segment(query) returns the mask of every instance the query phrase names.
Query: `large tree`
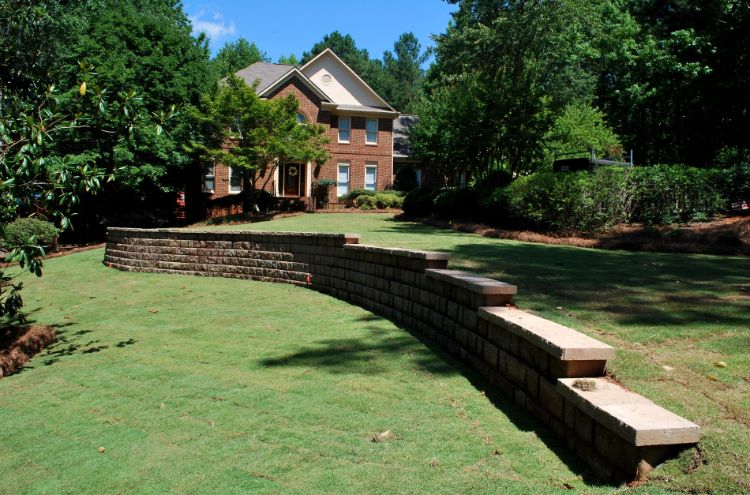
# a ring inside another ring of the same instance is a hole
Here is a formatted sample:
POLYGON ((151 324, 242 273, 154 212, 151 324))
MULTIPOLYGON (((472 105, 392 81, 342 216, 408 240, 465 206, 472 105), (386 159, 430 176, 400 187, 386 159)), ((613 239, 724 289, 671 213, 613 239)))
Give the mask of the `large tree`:
POLYGON ((221 48, 212 62, 214 68, 218 77, 225 77, 256 62, 266 62, 270 61, 266 53, 261 51, 254 42, 252 43, 242 37, 233 42, 228 42, 221 48))
MULTIPOLYGON (((615 17, 611 19, 603 14, 613 6, 608 0, 565 0, 554 3, 542 0, 497 2, 488 0, 453 0, 459 7, 447 32, 436 37, 436 63, 430 70, 424 107, 436 103, 448 109, 445 121, 420 120, 414 134, 417 141, 424 134, 420 128, 464 129, 463 134, 454 133, 454 142, 442 146, 449 154, 429 156, 434 161, 444 161, 451 167, 453 163, 480 178, 500 167, 515 175, 527 173, 541 166, 546 155, 545 137, 558 117, 573 103, 590 104, 594 98, 598 68, 602 57, 601 46, 609 39, 610 25, 621 21, 615 17), (451 102, 465 102, 450 108, 451 102), (456 163, 456 153, 464 158, 456 163)), ((416 142, 416 149, 430 148, 416 142)), ((431 117, 436 112, 422 111, 431 117)))
POLYGON ((394 44, 394 50, 385 52, 383 56, 383 63, 385 80, 383 97, 398 110, 404 113, 413 113, 416 109, 416 104, 424 79, 425 73, 422 67, 428 58, 428 53, 422 50, 421 45, 413 33, 403 33, 394 44))
POLYGON ((598 100, 628 145, 634 149, 641 162, 677 162, 698 165, 710 164, 723 147, 750 150, 750 3, 727 0, 683 0, 666 2, 659 0, 630 0, 623 2, 631 18, 628 30, 608 52, 613 62, 600 75, 598 100))
MULTIPOLYGON (((68 49, 75 59, 96 67, 87 82, 91 91, 100 95, 105 87, 108 94, 131 94, 131 106, 139 115, 139 125, 147 127, 163 118, 162 111, 173 106, 178 110, 185 105, 198 103, 201 97, 216 84, 209 63, 209 54, 206 38, 192 36, 190 23, 179 1, 143 0, 124 2, 113 0, 101 0, 80 6, 85 28, 68 49)), ((178 116, 166 130, 158 135, 135 132, 127 142, 120 136, 104 134, 97 130, 69 135, 58 140, 57 153, 79 162, 115 171, 118 180, 106 186, 106 193, 94 198, 85 198, 88 215, 80 221, 91 229, 113 224, 154 225, 168 223, 175 208, 175 191, 182 188, 185 167, 190 164, 190 157, 182 148, 188 126, 183 116, 178 116)), ((108 112, 101 119, 121 119, 122 115, 108 112)), ((68 86, 75 80, 75 73, 70 73, 63 85, 68 86)), ((76 105, 76 100, 68 96, 61 104, 76 105)))

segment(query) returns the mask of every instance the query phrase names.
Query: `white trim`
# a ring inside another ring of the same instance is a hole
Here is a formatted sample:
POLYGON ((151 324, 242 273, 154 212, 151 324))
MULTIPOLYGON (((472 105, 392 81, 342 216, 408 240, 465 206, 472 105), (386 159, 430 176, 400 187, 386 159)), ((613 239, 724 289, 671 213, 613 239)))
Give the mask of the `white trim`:
POLYGON ((329 54, 351 73, 357 79, 382 103, 389 109, 394 112, 398 112, 390 105, 367 84, 364 80, 335 54, 330 48, 327 48, 298 69, 302 72, 304 70, 324 55, 329 54))
POLYGON ((324 92, 297 68, 293 68, 291 70, 280 77, 261 92, 259 94, 260 97, 264 97, 279 88, 283 84, 295 76, 299 77, 301 81, 313 91, 319 97, 324 101, 331 102, 331 98, 327 96, 324 92))
POLYGON ((379 127, 379 119, 375 118, 365 118, 365 144, 367 145, 374 146, 378 145, 379 127), (371 120, 375 122, 375 137, 374 141, 368 140, 368 133, 370 132, 368 128, 368 124, 371 120))
POLYGON ((352 121, 350 116, 337 116, 337 135, 338 143, 343 144, 350 144, 351 140, 352 125, 352 121), (345 141, 341 139, 341 131, 342 129, 341 124, 343 118, 348 122, 348 126, 346 130, 348 133, 348 137, 345 141))

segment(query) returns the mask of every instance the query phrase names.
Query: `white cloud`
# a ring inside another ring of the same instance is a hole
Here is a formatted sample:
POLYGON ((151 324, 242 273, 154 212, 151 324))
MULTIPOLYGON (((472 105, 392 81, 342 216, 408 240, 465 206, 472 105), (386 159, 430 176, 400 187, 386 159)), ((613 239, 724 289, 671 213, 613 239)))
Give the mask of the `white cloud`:
POLYGON ((212 21, 202 19, 206 13, 203 9, 195 15, 189 18, 191 22, 194 35, 201 32, 205 33, 213 40, 227 36, 232 36, 236 34, 236 27, 233 21, 228 24, 222 21, 223 15, 217 11, 212 14, 212 21))

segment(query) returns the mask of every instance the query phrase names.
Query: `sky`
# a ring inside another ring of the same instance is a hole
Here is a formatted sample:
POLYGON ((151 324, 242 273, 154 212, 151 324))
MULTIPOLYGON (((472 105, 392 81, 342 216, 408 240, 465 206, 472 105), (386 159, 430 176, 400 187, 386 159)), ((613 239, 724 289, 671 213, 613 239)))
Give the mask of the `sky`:
POLYGON ((393 50, 393 44, 403 32, 413 32, 424 47, 435 45, 429 36, 445 32, 451 18, 450 13, 456 10, 456 6, 441 0, 377 0, 373 2, 358 0, 330 0, 323 2, 316 0, 184 0, 184 9, 192 22, 194 32, 204 32, 210 37, 210 48, 213 56, 227 42, 243 37, 249 41, 253 42, 275 62, 280 56, 294 54, 299 58, 326 35, 336 30, 352 36, 360 49, 367 49, 371 58, 382 58, 384 50, 393 50))

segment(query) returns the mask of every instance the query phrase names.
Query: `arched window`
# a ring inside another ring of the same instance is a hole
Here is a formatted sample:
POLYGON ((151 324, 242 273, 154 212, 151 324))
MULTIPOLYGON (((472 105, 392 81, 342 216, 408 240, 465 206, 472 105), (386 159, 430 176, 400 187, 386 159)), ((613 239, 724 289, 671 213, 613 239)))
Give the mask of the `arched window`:
POLYGON ((296 119, 298 124, 303 124, 307 123, 307 119, 306 118, 302 113, 298 112, 297 111, 296 119))

